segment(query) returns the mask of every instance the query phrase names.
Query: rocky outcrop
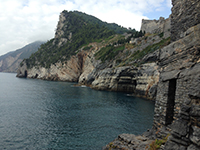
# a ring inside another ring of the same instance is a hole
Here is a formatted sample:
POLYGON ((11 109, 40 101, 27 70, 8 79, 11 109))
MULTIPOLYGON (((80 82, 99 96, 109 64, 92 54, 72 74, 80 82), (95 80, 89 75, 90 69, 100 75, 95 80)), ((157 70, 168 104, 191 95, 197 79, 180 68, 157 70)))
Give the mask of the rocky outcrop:
MULTIPOLYGON (((91 88, 99 90, 117 91, 122 92, 130 93, 136 96, 138 96, 153 100, 155 100, 156 96, 157 88, 157 84, 159 80, 159 68, 157 64, 158 59, 159 55, 159 50, 158 50, 144 56, 142 59, 138 59, 134 61, 129 61, 130 64, 126 65, 128 66, 118 67, 116 62, 115 60, 111 62, 102 63, 101 61, 96 61, 96 64, 94 64, 94 68, 95 68, 92 72, 88 74, 87 80, 80 78, 79 81, 80 84, 85 84, 90 86, 91 88), (134 63, 139 64, 141 65, 136 66, 132 65, 130 65, 134 63)), ((150 46, 158 43, 161 42, 162 38, 161 38, 157 35, 152 35, 148 37, 146 37, 138 38, 139 41, 137 42, 135 47, 129 50, 127 49, 123 51, 120 56, 120 60, 125 59, 127 58, 126 54, 130 52, 129 56, 150 46)))
POLYGON ((58 42, 58 45, 56 46, 60 47, 65 44, 69 41, 71 40, 72 36, 72 32, 68 31, 70 32, 67 32, 67 28, 68 26, 66 22, 67 17, 68 17, 66 13, 62 12, 59 17, 59 21, 57 25, 55 36, 55 39, 53 43, 55 45, 56 42, 58 42), (59 42, 58 40, 59 38, 59 42))
POLYGON ((200 108, 199 102, 200 98, 200 82, 199 84, 200 76, 200 46, 199 42, 200 38, 200 24, 188 29, 184 34, 186 36, 179 40, 162 49, 160 57, 160 65, 162 69, 160 77, 160 81, 158 87, 155 109, 154 123, 154 127, 159 128, 163 126, 171 126, 171 135, 168 141, 165 146, 165 150, 180 149, 200 149, 200 145, 199 141, 200 137, 199 131, 200 125, 200 116, 199 112, 200 108))
MULTIPOLYGON (((159 51, 158 64, 160 68, 160 76, 158 85, 157 90, 156 100, 154 113, 154 124, 151 131, 154 131, 148 136, 144 136, 152 139, 159 138, 166 135, 168 133, 170 135, 165 145, 162 145, 161 149, 168 150, 200 150, 200 42, 200 24, 199 17, 200 13, 199 8, 200 4, 199 0, 182 0, 172 0, 173 5, 172 12, 172 28, 171 33, 172 39, 172 43, 159 51)), ((114 144, 119 147, 115 148, 107 145, 106 149, 107 148, 112 149, 122 149, 123 145, 126 149, 130 148, 125 146, 133 143, 132 141, 128 142, 119 142, 121 140, 119 138, 116 140, 120 145, 114 144)), ((142 145, 138 143, 134 145, 137 146, 142 145)), ((137 149, 136 147, 131 149, 137 149)), ((135 143, 137 140, 135 138, 135 143)))
POLYGON ((136 136, 132 134, 122 134, 120 135, 112 142, 107 145, 102 149, 107 150, 144 150, 149 148, 151 146, 149 146, 153 141, 153 140, 148 138, 144 136, 136 136))
POLYGON ((199 131, 200 125, 200 112, 199 114, 200 107, 199 103, 200 97, 200 89, 199 85, 200 75, 200 43, 199 45, 200 37, 200 21, 198 17, 200 13, 199 9, 200 3, 198 0, 187 1, 189 0, 181 1, 176 1, 174 0, 173 3, 174 6, 172 10, 172 23, 173 27, 172 34, 172 39, 176 41, 161 50, 160 61, 159 65, 161 66, 162 70, 160 76, 160 81, 158 87, 155 109, 154 124, 154 128, 159 128, 163 126, 167 126, 171 128, 171 135, 165 146, 165 150, 176 150, 174 149, 193 150, 200 149, 200 145, 199 141, 200 137, 199 131), (184 12, 188 10, 188 14, 184 12))
POLYGON ((172 23, 171 32, 172 33, 171 40, 174 41, 175 41, 185 36, 182 34, 191 27, 192 27, 200 23, 200 14, 199 12, 200 8, 200 4, 198 0, 172 0, 173 8, 172 7, 171 25, 172 23))
POLYGON ((142 96, 146 98, 153 99, 155 98, 157 87, 156 89, 159 78, 159 76, 158 67, 156 63, 148 63, 144 64, 139 67, 129 66, 125 67, 111 68, 106 68, 102 70, 98 70, 96 69, 89 75, 88 82, 87 84, 91 84, 91 87, 98 90, 102 90, 117 91, 131 93, 138 96, 142 96))
POLYGON ((17 76, 20 77, 24 77, 41 79, 46 80, 61 81, 65 81, 78 82, 80 76, 86 74, 88 73, 86 72, 91 72, 94 68, 91 62, 91 59, 89 59, 91 53, 83 51, 81 51, 76 55, 72 57, 71 58, 71 59, 66 62, 63 63, 59 62, 53 65, 53 63, 50 68, 38 67, 36 66, 28 69, 25 62, 24 65, 18 69, 18 73, 17 76))
POLYGON ((143 19, 142 22, 141 29, 144 33, 144 31, 147 33, 163 33, 164 37, 165 38, 169 37, 171 33, 170 31, 171 27, 171 15, 170 17, 166 19, 162 17, 161 16, 159 20, 149 20, 143 19))

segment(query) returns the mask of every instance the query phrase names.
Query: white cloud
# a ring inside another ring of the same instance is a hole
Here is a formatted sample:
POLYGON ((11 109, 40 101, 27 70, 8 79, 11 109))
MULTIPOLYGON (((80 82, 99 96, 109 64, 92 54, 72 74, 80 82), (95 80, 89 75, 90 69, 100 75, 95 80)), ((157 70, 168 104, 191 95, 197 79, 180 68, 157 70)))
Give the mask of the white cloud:
POLYGON ((171 8, 172 6, 172 0, 167 0, 167 7, 171 8))
POLYGON ((0 21, 1 25, 0 32, 0 55, 4 54, 9 51, 22 47, 26 44, 33 42, 37 40, 48 40, 54 37, 54 34, 59 17, 60 12, 64 10, 76 10, 84 12, 97 17, 102 20, 110 23, 114 22, 125 27, 129 27, 136 28, 138 31, 140 28, 142 18, 147 18, 148 16, 143 15, 161 8, 166 7, 170 9, 171 5, 171 0, 150 0, 152 1, 144 0, 114 0, 116 1, 110 0, 51 0, 0 0, 0 21), (166 6, 163 6, 164 2, 166 6))

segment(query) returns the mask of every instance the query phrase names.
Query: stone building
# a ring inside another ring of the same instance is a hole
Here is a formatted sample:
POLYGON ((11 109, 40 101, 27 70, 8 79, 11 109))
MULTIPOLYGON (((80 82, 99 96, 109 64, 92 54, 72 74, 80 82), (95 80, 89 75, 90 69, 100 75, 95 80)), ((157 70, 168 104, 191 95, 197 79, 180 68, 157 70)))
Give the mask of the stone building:
POLYGON ((155 33, 164 33, 164 38, 166 38, 170 36, 171 32, 170 33, 171 25, 171 17, 170 17, 166 19, 162 17, 160 17, 159 20, 151 20, 143 19, 142 22, 141 29, 144 33, 145 30, 146 33, 150 33, 154 34, 155 33))
POLYGON ((159 65, 161 68, 160 75, 160 79, 157 90, 157 94, 155 107, 154 124, 154 128, 159 131, 160 128, 165 127, 171 132, 171 134, 165 146, 165 150, 171 150, 175 149, 184 150, 195 150, 200 149, 200 16, 200 0, 172 0, 173 5, 172 12, 172 17, 171 21, 172 27, 171 33, 172 43, 160 50, 159 65))

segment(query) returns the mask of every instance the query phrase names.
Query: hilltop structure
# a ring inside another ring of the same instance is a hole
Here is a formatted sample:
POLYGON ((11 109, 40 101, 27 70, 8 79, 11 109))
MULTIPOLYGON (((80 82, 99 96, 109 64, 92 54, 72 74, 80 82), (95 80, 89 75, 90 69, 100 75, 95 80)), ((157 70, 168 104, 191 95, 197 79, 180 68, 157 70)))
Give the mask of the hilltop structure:
POLYGON ((170 31, 171 27, 171 16, 168 16, 170 17, 166 19, 162 17, 159 18, 159 20, 152 20, 142 19, 141 29, 144 33, 145 30, 146 33, 159 34, 163 33, 164 37, 165 38, 169 37, 171 33, 170 31))

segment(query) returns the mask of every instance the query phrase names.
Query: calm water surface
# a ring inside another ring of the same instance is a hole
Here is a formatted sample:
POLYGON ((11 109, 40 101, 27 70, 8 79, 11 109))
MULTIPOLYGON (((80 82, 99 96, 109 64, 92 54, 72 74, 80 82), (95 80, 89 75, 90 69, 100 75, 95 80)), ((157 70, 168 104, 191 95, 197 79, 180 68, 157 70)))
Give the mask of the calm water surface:
POLYGON ((116 138, 118 134, 127 133, 140 134, 152 127, 153 117, 154 103, 146 100, 133 97, 129 97, 123 93, 101 91, 97 91, 84 87, 73 87, 74 83, 62 82, 54 82, 29 79, 20 79, 15 77, 16 74, 0 73, 0 149, 17 150, 15 149, 39 150, 43 149, 68 150, 99 150, 104 146, 116 138))

